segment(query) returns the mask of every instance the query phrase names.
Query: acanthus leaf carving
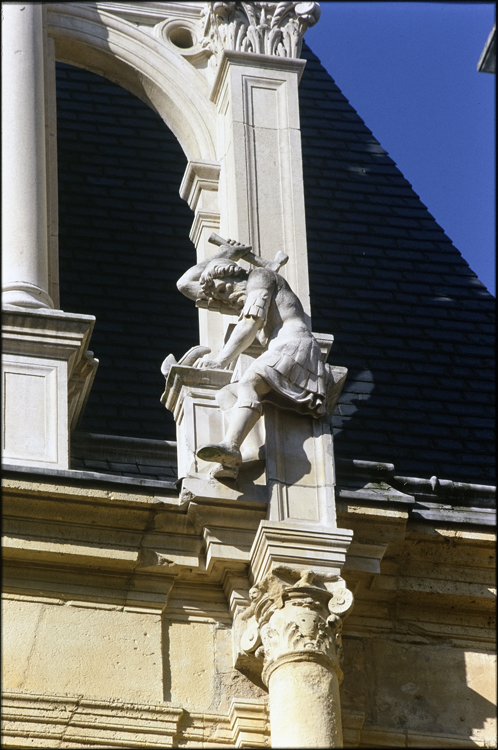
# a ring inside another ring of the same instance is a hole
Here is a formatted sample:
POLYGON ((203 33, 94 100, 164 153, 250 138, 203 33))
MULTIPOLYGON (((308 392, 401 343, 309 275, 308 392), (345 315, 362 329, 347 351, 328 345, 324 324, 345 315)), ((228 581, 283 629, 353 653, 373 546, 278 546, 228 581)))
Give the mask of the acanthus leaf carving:
POLYGON ((218 57, 224 49, 289 58, 300 58, 303 36, 307 28, 312 26, 320 19, 320 5, 316 2, 208 2, 204 11, 202 46, 218 57))
POLYGON ((296 571, 282 567, 265 576, 250 592, 251 604, 240 617, 241 636, 238 642, 242 652, 263 661, 262 680, 267 684, 271 674, 283 661, 296 660, 311 660, 324 664, 335 671, 341 682, 343 673, 339 666, 343 655, 341 636, 343 616, 347 615, 353 605, 353 594, 345 587, 343 579, 335 575, 329 582, 314 574, 312 570, 296 571))

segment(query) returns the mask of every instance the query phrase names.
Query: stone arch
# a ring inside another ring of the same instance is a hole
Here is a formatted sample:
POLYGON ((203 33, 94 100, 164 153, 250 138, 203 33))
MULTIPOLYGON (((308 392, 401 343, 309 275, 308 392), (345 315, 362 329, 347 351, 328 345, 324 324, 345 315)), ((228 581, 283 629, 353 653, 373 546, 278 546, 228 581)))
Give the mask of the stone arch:
POLYGON ((125 88, 153 108, 162 118, 177 138, 189 161, 216 161, 216 113, 214 105, 209 99, 209 85, 200 72, 181 56, 168 47, 166 43, 132 24, 104 10, 81 3, 59 3, 49 6, 47 16, 48 34, 54 38, 56 60, 82 67, 107 78, 125 88))

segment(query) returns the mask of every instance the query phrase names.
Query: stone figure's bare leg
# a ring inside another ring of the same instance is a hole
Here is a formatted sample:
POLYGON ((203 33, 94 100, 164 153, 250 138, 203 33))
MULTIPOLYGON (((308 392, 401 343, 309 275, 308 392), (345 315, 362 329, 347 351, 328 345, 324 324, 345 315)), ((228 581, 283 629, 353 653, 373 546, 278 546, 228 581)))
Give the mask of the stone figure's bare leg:
POLYGON ((232 410, 229 427, 222 443, 218 444, 211 444, 201 447, 197 452, 197 456, 203 460, 219 462, 220 466, 213 469, 212 475, 216 477, 236 478, 239 466, 242 461, 240 450, 241 445, 259 418, 262 412, 261 397, 270 390, 270 386, 256 373, 252 373, 248 371, 238 383, 238 399, 232 410))
POLYGON ((253 428, 262 412, 262 408, 261 397, 265 394, 270 391, 270 387, 260 375, 248 372, 239 382, 237 391, 238 395, 237 402, 231 416, 230 424, 223 442, 239 449, 252 428, 253 428))

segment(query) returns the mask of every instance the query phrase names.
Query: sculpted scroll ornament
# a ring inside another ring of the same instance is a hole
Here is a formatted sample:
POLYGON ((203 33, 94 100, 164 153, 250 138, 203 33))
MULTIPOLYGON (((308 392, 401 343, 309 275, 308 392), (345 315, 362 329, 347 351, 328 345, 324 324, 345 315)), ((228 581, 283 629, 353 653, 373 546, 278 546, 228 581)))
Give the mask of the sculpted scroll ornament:
POLYGON ((345 586, 341 578, 325 582, 320 577, 315 586, 313 582, 314 576, 312 571, 292 571, 282 566, 268 575, 250 591, 252 604, 240 618, 244 623, 239 645, 245 653, 263 661, 262 680, 267 684, 271 674, 280 664, 290 661, 312 661, 320 663, 334 670, 342 682, 342 672, 340 665, 343 656, 341 634, 343 617, 347 615, 353 605, 353 595, 345 586), (289 578, 294 578, 300 576, 298 582, 290 583, 289 578))
POLYGON ((218 55, 225 49, 291 58, 299 58, 301 52, 303 36, 307 28, 314 25, 320 18, 320 8, 318 2, 210 2, 206 7, 201 45, 218 55))

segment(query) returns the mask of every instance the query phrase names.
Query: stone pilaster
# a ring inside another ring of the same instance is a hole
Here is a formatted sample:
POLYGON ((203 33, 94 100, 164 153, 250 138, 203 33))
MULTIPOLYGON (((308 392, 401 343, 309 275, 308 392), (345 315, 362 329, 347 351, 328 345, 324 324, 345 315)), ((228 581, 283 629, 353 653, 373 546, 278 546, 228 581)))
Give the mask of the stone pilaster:
POLYGON ((353 597, 340 576, 314 574, 312 570, 296 570, 286 566, 276 567, 250 590, 252 603, 244 613, 237 618, 236 626, 240 663, 246 673, 256 675, 259 669, 264 684, 268 687, 271 725, 272 747, 341 747, 343 743, 339 686, 343 676, 340 664, 342 657, 341 631, 343 618, 352 609, 353 597))
POLYGON ((67 470, 70 466, 70 433, 77 426, 84 409, 98 365, 88 348, 95 320, 93 316, 71 314, 49 309, 25 309, 15 305, 6 307, 2 314, 2 441, 3 461, 8 464, 67 470))
POLYGON ((305 219, 298 92, 298 83, 306 63, 302 60, 227 49, 222 52, 211 96, 218 114, 218 149, 221 168, 219 192, 220 208, 220 234, 252 245, 255 255, 272 258, 277 250, 283 250, 290 258, 280 272, 300 299, 307 316, 310 311, 305 219))
MULTIPOLYGON (((212 232, 219 233, 220 223, 220 214, 218 200, 218 194, 220 175, 220 164, 216 162, 198 161, 189 161, 180 188, 180 195, 194 212, 195 215, 190 234, 190 238, 196 248, 198 263, 213 255, 213 245, 209 244, 208 239, 212 232)), ((224 339, 226 323, 225 319, 220 315, 212 315, 208 309, 199 309, 199 340, 201 344, 215 350, 224 339)))

